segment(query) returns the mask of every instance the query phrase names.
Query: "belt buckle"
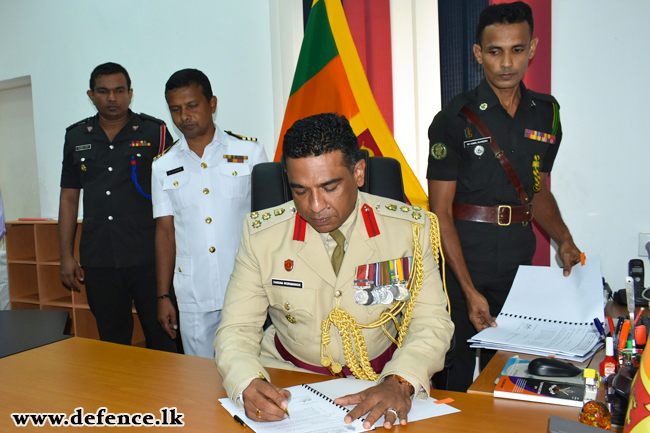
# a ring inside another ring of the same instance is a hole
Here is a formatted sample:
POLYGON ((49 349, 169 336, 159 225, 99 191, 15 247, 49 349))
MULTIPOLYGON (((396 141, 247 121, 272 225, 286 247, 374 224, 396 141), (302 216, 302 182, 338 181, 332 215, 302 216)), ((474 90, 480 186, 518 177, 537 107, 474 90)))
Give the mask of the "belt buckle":
POLYGON ((512 209, 510 205, 499 205, 498 208, 497 220, 497 224, 500 226, 508 226, 511 224, 512 218, 512 209), (506 209, 507 208, 509 212, 509 218, 507 223, 501 223, 501 215, 502 209, 506 209))

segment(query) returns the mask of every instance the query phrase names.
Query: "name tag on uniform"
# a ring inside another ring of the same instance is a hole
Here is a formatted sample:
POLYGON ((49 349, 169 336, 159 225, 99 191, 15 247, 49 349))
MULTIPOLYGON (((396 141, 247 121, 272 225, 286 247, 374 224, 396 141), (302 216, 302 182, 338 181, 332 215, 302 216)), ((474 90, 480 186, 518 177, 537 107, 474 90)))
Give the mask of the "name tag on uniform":
POLYGON ((302 289, 303 287, 303 283, 302 281, 290 280, 272 279, 272 286, 289 287, 302 289))
POLYGON ((182 166, 168 171, 166 172, 167 176, 168 176, 184 171, 184 167, 182 166))
POLYGON ((91 148, 91 144, 87 144, 83 145, 79 145, 75 147, 75 150, 78 151, 90 150, 91 148))
POLYGON ((491 137, 484 137, 476 139, 465 141, 463 143, 464 148, 466 148, 470 146, 483 145, 489 145, 491 142, 491 137))

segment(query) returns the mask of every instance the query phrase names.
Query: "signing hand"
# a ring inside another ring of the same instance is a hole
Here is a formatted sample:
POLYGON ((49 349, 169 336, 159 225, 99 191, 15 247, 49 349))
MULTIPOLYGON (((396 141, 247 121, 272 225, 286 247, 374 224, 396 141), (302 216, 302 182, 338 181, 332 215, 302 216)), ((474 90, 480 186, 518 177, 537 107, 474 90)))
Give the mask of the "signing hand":
POLYGON ((243 392, 244 407, 247 417, 255 421, 278 421, 283 419, 287 416, 284 411, 288 406, 288 401, 291 396, 289 391, 278 387, 256 377, 243 392))
POLYGON ((400 384, 396 378, 391 376, 378 385, 372 387, 358 393, 349 395, 336 399, 335 404, 346 405, 356 404, 356 406, 344 419, 346 423, 350 423, 369 412, 363 425, 365 429, 370 429, 381 416, 385 415, 384 429, 391 429, 392 425, 396 423, 398 417, 401 425, 407 425, 407 417, 411 407, 411 402, 410 397, 412 388, 407 384, 400 384))
POLYGON ((466 297, 469 318, 471 322, 479 332, 490 327, 496 327, 497 325, 495 319, 491 316, 488 303, 484 296, 477 291, 475 289, 472 294, 466 297))

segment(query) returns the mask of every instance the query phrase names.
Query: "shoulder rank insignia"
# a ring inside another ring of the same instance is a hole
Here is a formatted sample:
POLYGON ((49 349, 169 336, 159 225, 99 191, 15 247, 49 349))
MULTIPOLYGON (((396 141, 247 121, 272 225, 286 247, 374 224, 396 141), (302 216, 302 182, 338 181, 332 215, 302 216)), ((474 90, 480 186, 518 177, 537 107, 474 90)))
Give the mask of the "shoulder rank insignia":
POLYGON ((153 158, 153 162, 154 161, 166 154, 173 146, 179 142, 179 140, 176 140, 172 145, 165 149, 158 155, 153 158))
POLYGON ((296 212, 295 223, 294 228, 294 232, 292 240, 303 242, 305 241, 305 238, 307 226, 307 222, 296 212))
POLYGON ((365 203, 362 207, 362 214, 366 228, 368 234, 370 238, 374 237, 380 234, 380 230, 379 230, 375 216, 372 207, 365 203))
POLYGON ((257 141, 257 138, 253 137, 248 137, 233 133, 232 131, 223 131, 226 133, 241 140, 248 141, 257 141))
MULTIPOLYGON (((66 130, 67 131, 75 127, 86 123, 92 119, 94 117, 88 117, 67 127, 66 130)), ((92 132, 93 128, 92 126, 89 126, 88 132, 92 132)))

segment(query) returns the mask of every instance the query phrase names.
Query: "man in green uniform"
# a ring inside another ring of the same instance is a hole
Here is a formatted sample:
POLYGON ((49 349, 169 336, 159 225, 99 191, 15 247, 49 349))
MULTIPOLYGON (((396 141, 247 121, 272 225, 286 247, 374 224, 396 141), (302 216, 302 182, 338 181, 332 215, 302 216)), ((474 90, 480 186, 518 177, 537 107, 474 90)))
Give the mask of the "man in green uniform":
POLYGON ((467 342, 476 332, 496 325, 495 318, 502 308, 519 265, 531 264, 536 245, 535 236, 531 224, 533 217, 558 245, 558 252, 566 276, 579 260, 580 253, 560 215, 556 201, 546 185, 562 136, 558 104, 554 97, 529 91, 521 81, 533 56, 539 39, 532 38, 533 28, 532 10, 524 2, 488 6, 480 15, 473 55, 485 70, 485 78, 476 89, 457 96, 434 119, 429 129, 430 152, 427 176, 431 209, 439 218, 444 254, 451 271, 446 273, 453 320, 456 326, 456 357, 449 374, 449 390, 464 391, 472 384, 476 355, 467 342))

